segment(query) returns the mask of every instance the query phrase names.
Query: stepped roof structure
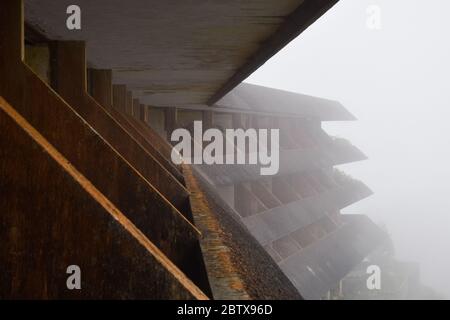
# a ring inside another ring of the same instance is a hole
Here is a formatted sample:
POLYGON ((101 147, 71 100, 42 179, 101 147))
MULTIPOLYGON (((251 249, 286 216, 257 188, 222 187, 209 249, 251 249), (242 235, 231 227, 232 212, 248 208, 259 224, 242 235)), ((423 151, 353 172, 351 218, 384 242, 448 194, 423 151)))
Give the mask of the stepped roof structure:
POLYGON ((240 221, 266 250, 303 296, 308 299, 320 299, 338 285, 339 281, 384 239, 384 233, 364 215, 347 216, 340 214, 340 210, 371 195, 372 191, 363 183, 346 175, 333 167, 339 164, 366 159, 365 155, 347 141, 330 137, 322 129, 320 123, 324 120, 351 120, 355 119, 338 102, 247 84, 241 84, 218 103, 227 108, 250 106, 254 110, 270 110, 270 105, 275 106, 272 115, 245 114, 229 115, 215 112, 212 121, 212 127, 223 128, 276 128, 280 130, 280 167, 278 173, 272 176, 261 176, 258 165, 195 165, 198 174, 202 176, 210 188, 229 205, 230 214, 240 221), (294 118, 286 113, 296 113, 294 118))

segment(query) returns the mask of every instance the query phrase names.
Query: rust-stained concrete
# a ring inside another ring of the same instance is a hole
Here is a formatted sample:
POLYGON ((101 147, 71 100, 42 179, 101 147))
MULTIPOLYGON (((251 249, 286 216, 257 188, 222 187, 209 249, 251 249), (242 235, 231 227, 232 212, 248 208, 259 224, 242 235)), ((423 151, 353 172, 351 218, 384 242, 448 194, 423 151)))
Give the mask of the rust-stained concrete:
MULTIPOLYGON (((169 202, 127 161, 77 113, 23 63, 23 23, 20 2, 11 0, 0 2, 0 43, 9 43, 1 46, 0 63, 0 72, 2 76, 0 83, 0 94, 43 136, 88 179, 152 241, 168 257, 197 283, 205 283, 199 264, 192 263, 198 258, 199 247, 197 239, 199 231, 169 202)), ((51 175, 46 178, 51 180, 51 175)))
POLYGON ((222 239, 223 235, 223 231, 209 204, 207 199, 200 189, 198 183, 193 174, 191 167, 184 166, 183 170, 187 184, 191 192, 190 198, 191 208, 195 223, 198 228, 204 232, 201 241, 202 250, 208 273, 208 277, 211 285, 213 294, 215 299, 229 299, 233 300, 250 298, 239 275, 231 258, 231 252, 222 239))
POLYGON ((0 128, 3 133, 0 137, 0 204, 3 209, 0 219, 0 231, 2 242, 0 249, 0 264, 2 268, 0 275, 0 298, 5 299, 197 299, 207 299, 206 295, 197 287, 150 241, 85 177, 34 128, 0 96, 0 128), (72 264, 81 268, 81 290, 70 290, 66 287, 67 269, 72 264))

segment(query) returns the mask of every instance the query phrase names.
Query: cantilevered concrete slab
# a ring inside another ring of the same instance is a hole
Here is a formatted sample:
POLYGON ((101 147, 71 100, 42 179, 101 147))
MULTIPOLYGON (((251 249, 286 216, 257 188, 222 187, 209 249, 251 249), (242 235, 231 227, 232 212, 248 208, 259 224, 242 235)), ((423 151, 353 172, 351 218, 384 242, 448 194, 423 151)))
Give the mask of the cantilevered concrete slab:
MULTIPOLYGON (((279 166, 279 170, 275 176, 284 176, 308 171, 321 169, 355 161, 359 161, 367 159, 365 155, 358 149, 349 143, 337 140, 325 145, 321 145, 305 149, 292 149, 288 150, 284 149, 280 150, 279 166)), ((207 175, 211 182, 217 186, 224 186, 244 182, 261 180, 261 170, 264 166, 257 164, 231 164, 213 165, 202 164, 195 166, 202 172, 207 175)))
POLYGON ((383 241, 384 241, 386 236, 384 232, 371 221, 367 216, 361 215, 347 215, 345 224, 334 232, 316 242, 304 249, 286 259, 279 264, 282 270, 284 271, 306 299, 321 299, 331 289, 337 286, 340 279, 350 272, 353 267, 359 263, 383 241))
POLYGON ((338 0, 260 0, 242 1, 238 0, 220 1, 195 0, 191 1, 101 0, 79 0, 75 3, 81 7, 83 29, 74 31, 66 29, 66 8, 74 3, 70 0, 25 0, 26 21, 50 39, 61 40, 85 40, 87 45, 87 59, 92 68, 113 69, 113 83, 126 84, 140 99, 141 103, 157 106, 204 104, 213 104, 237 85, 335 4, 338 0))
POLYGON ((355 120, 355 118, 351 113, 347 111, 343 105, 336 101, 316 97, 287 91, 275 89, 247 83, 242 83, 216 103, 217 107, 235 108, 260 112, 278 112, 282 114, 292 114, 308 118, 315 118, 324 121, 355 120))

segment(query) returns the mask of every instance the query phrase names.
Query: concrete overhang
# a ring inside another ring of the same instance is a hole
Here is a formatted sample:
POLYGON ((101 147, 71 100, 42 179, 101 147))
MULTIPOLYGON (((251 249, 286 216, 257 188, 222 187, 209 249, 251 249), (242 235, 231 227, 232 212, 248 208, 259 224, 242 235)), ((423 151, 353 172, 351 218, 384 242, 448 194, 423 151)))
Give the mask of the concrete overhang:
POLYGON ((203 0, 179 1, 170 0, 162 1, 132 0, 127 1, 111 0, 79 0, 75 2, 81 9, 82 30, 67 30, 66 23, 68 6, 74 4, 72 0, 25 0, 25 14, 26 22, 52 40, 86 40, 88 63, 90 67, 113 70, 113 83, 126 84, 143 103, 156 106, 211 105, 220 99, 334 5, 339 0, 248 0, 211 1, 203 0))
POLYGON ((282 114, 291 114, 298 117, 313 118, 323 121, 347 121, 356 120, 354 116, 340 103, 336 101, 302 94, 245 83, 241 83, 216 103, 216 107, 234 108, 256 112, 270 112, 282 114))

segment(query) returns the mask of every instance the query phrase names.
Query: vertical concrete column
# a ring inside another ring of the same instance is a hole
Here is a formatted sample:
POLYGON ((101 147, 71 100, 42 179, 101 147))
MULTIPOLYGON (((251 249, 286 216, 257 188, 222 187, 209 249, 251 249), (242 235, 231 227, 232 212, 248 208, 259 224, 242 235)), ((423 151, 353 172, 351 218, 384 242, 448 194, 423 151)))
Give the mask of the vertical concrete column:
POLYGON ((132 115, 133 103, 133 97, 132 92, 128 91, 127 90, 126 101, 126 106, 125 113, 129 115, 132 115))
MULTIPOLYGON (((202 111, 202 122, 203 130, 207 130, 213 127, 213 112, 211 111, 202 111)), ((203 148, 205 148, 205 147, 208 143, 202 141, 203 148)))
POLYGON ((2 0, 0 3, 0 65, 2 69, 2 73, 8 71, 14 71, 18 64, 20 64, 24 57, 24 36, 23 13, 23 2, 15 0, 2 0))
POLYGON ((137 120, 139 117, 139 112, 140 104, 139 99, 133 99, 132 112, 132 116, 136 118, 137 120))
POLYGON ((113 100, 112 102, 115 109, 125 113, 127 101, 127 95, 126 86, 124 85, 113 85, 113 100))
POLYGON ((170 141, 170 139, 172 132, 176 129, 177 125, 177 108, 173 107, 168 107, 164 109, 164 119, 165 121, 164 128, 166 132, 167 136, 167 140, 170 141))
POLYGON ((145 122, 146 110, 146 108, 144 104, 140 104, 139 107, 139 119, 143 122, 145 122))
POLYGON ((145 106, 145 121, 150 127, 151 123, 151 106, 145 106))
POLYGON ((24 37, 23 2, 16 0, 2 0, 0 3, 0 95, 8 101, 15 108, 23 103, 24 97, 23 92, 28 89, 23 86, 23 69, 22 62, 24 58, 24 37))
POLYGON ((50 52, 48 44, 40 44, 38 45, 31 45, 25 46, 25 62, 42 80, 48 84, 50 84, 50 52))
POLYGON ((104 69, 88 69, 89 83, 89 92, 92 97, 101 105, 108 109, 113 106, 113 100, 112 77, 112 71, 104 69))
POLYGON ((87 75, 85 49, 85 43, 82 41, 55 41, 50 44, 51 60, 51 85, 66 101, 80 101, 87 91, 87 75))
POLYGON ((214 113, 211 111, 202 111, 202 117, 203 129, 206 130, 213 127, 214 117, 214 113))

